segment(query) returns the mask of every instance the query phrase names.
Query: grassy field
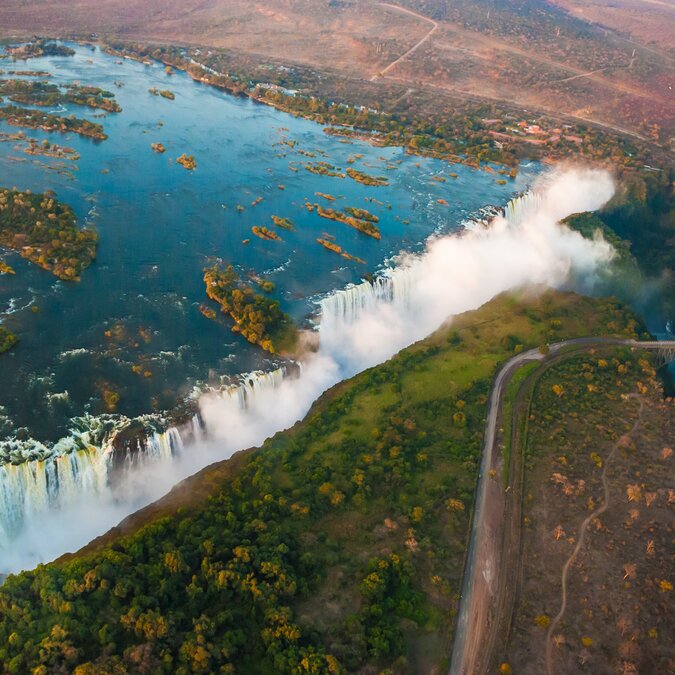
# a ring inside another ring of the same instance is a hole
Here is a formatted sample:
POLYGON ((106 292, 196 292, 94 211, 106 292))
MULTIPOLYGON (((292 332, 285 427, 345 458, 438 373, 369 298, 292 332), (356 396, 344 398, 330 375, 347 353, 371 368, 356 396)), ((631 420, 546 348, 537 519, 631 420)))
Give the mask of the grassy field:
POLYGON ((520 388, 531 374, 541 365, 537 362, 522 365, 513 375, 509 381, 504 394, 500 419, 502 420, 502 426, 500 429, 500 438, 504 444, 503 459, 503 481, 506 486, 509 482, 510 461, 512 448, 511 443, 513 427, 513 410, 516 398, 520 388))
POLYGON ((447 667, 462 575, 488 395, 497 367, 518 350, 585 334, 635 336, 640 327, 630 313, 613 301, 546 292, 542 295, 501 296, 476 311, 467 313, 389 361, 333 388, 318 400, 303 422, 267 441, 260 449, 249 450, 208 468, 176 487, 167 497, 141 511, 76 555, 8 579, 0 591, 0 660, 2 672, 75 673, 126 672, 247 672, 439 672, 447 667))

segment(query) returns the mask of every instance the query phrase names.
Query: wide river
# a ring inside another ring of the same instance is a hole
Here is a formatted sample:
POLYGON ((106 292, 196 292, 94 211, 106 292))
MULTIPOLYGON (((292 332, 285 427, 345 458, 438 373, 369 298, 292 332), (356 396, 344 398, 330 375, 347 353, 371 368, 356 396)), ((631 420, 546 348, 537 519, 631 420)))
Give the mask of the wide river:
MULTIPOLYGON (((275 365, 270 359, 230 331, 227 321, 215 322, 200 314, 199 305, 207 303, 202 276, 204 267, 215 258, 234 264, 244 277, 252 272, 274 282, 281 306, 301 323, 315 311, 317 299, 380 269, 394 253, 420 250, 429 235, 461 229, 464 220, 483 206, 504 204, 512 194, 525 188, 539 168, 533 164, 504 186, 496 183, 500 175, 408 155, 401 148, 377 148, 361 142, 345 142, 324 133, 322 126, 195 82, 182 73, 166 74, 162 66, 117 59, 91 47, 76 46, 76 56, 41 58, 24 62, 0 61, 1 70, 48 70, 51 82, 91 84, 113 91, 124 112, 98 118, 110 138, 100 143, 72 134, 66 136, 25 129, 26 135, 74 148, 81 157, 75 162, 28 156, 13 141, 0 142, 0 186, 42 192, 49 189, 74 208, 80 223, 97 229, 100 239, 97 259, 77 283, 63 282, 11 252, 0 249, 0 258, 16 269, 16 276, 0 276, 0 322, 20 337, 20 345, 0 358, 0 444, 30 446, 34 438, 48 446, 68 434, 74 417, 109 413, 102 396, 105 390, 120 394, 115 413, 130 416, 168 411, 195 388, 221 383, 221 378, 275 365), (302 207, 305 200, 335 207, 363 207, 380 217, 380 242, 342 224, 324 219, 302 207), (303 165, 319 161, 387 177, 390 185, 370 188, 355 181, 313 174, 303 165), (271 215, 291 218, 296 231, 277 230, 284 241, 264 241, 251 234, 252 225, 272 226, 271 215), (326 234, 366 264, 348 261, 318 245, 316 239, 326 234), (190 172, 175 162, 182 153, 194 154, 198 168, 190 172), (174 91, 173 101, 150 94, 152 87, 174 91), (153 141, 166 145, 165 155, 152 152, 153 141), (332 205, 315 193, 336 195, 332 205)), ((92 119, 101 112, 73 105, 59 112, 92 119)), ((0 122, 0 132, 15 133, 20 130, 0 122)))

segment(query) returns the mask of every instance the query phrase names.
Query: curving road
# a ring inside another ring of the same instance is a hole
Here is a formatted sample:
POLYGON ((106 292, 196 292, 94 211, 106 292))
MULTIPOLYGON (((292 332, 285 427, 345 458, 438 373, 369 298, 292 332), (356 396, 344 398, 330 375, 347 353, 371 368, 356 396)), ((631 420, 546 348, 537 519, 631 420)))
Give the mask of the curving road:
MULTIPOLYGON (((516 370, 525 364, 538 361, 543 363, 563 358, 569 348, 573 354, 593 347, 613 345, 652 350, 675 350, 675 342, 640 341, 590 337, 573 339, 552 344, 546 356, 535 349, 516 355, 504 364, 494 382, 488 405, 485 436, 469 545, 449 675, 480 675, 488 670, 493 656, 495 636, 499 628, 493 609, 500 604, 504 582, 512 582, 515 570, 511 570, 512 578, 508 579, 507 572, 500 564, 505 557, 503 550, 509 543, 502 535, 510 523, 505 522, 505 493, 497 470, 502 459, 496 451, 497 429, 505 389, 516 370)), ((510 513, 519 514, 518 510, 508 509, 510 513)))

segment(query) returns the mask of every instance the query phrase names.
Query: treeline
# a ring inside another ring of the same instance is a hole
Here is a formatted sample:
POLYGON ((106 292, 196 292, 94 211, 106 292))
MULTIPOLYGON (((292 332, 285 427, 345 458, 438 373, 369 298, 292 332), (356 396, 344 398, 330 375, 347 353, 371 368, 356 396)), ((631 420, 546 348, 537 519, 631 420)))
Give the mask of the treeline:
POLYGON ((91 122, 85 119, 77 118, 73 115, 66 117, 11 105, 0 107, 0 118, 15 126, 65 133, 71 132, 98 140, 105 140, 108 136, 104 133, 102 125, 91 122))
MULTIPOLYGON (((250 97, 285 111, 331 126, 327 131, 341 135, 360 137, 376 144, 402 146, 413 154, 432 156, 475 166, 485 162, 495 162, 514 167, 524 158, 580 156, 594 160, 610 160, 620 165, 640 166, 650 151, 623 137, 605 132, 591 125, 571 123, 561 139, 539 145, 528 143, 528 137, 511 133, 524 113, 497 103, 484 103, 443 97, 438 92, 410 91, 405 86, 389 82, 374 83, 346 78, 335 73, 321 72, 299 66, 290 67, 257 62, 251 57, 222 50, 189 49, 180 47, 147 45, 116 41, 108 41, 109 52, 142 60, 154 59, 186 72, 194 79, 225 90, 235 95, 250 97), (582 138, 581 143, 565 140, 566 134, 582 138), (503 133, 508 137, 496 140, 494 132, 503 133)), ((528 114, 528 123, 541 124, 543 129, 553 129, 561 124, 544 116, 528 114)))
POLYGON ((367 139, 379 145, 404 147, 413 154, 437 157, 463 163, 467 157, 477 163, 491 161, 509 165, 518 165, 518 156, 512 147, 495 145, 488 128, 477 119, 450 111, 445 112, 443 121, 428 121, 420 117, 408 117, 404 115, 383 113, 363 107, 336 102, 329 102, 313 96, 289 94, 277 89, 259 88, 258 93, 261 100, 282 110, 308 118, 323 124, 332 125, 330 132, 339 135, 359 137, 359 132, 374 133, 367 139))

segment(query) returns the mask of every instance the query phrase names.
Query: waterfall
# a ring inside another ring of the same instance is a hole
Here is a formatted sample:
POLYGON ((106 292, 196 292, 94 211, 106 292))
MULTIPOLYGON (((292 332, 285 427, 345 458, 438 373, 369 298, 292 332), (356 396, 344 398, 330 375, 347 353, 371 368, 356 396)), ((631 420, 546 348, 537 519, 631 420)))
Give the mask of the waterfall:
POLYGON ((541 190, 533 190, 511 199, 503 209, 502 214, 510 226, 514 227, 519 225, 528 217, 534 214, 541 208, 543 201, 543 195, 541 190))
POLYGON ((41 460, 25 462, 21 464, 7 464, 0 466, 0 550, 18 530, 25 519, 36 516, 49 509, 58 509, 84 496, 102 495, 107 487, 108 462, 110 455, 108 448, 92 448, 81 450, 41 460))
MULTIPOLYGON (((145 465, 167 463, 189 451, 190 446, 203 442, 209 436, 201 415, 197 413, 191 417, 188 423, 143 435, 120 449, 115 446, 115 438, 132 423, 128 418, 107 415, 78 417, 74 422, 78 428, 50 448, 36 441, 8 441, 4 455, 24 460, 13 463, 7 462, 0 464, 0 551, 9 545, 25 521, 47 511, 60 509, 88 497, 115 499, 119 488, 120 498, 126 498, 125 483, 130 473, 145 465), (23 459, 19 451, 30 452, 29 459, 23 459)), ((221 400, 233 410, 246 410, 264 392, 277 388, 286 376, 286 368, 279 368, 269 372, 253 372, 240 377, 237 381, 210 392, 210 396, 221 400)))
MULTIPOLYGON (((202 414, 196 413, 186 424, 151 430, 120 447, 115 447, 115 438, 133 422, 126 417, 112 415, 84 416, 73 421, 74 428, 71 434, 50 447, 32 440, 4 442, 0 457, 0 493, 0 550, 9 543, 25 521, 49 510, 58 509, 90 496, 112 499, 134 498, 125 491, 125 484, 140 466, 168 464, 209 438, 209 429, 202 414)), ((361 319, 390 308, 396 315, 414 318, 420 309, 412 299, 419 291, 421 264, 418 256, 399 256, 394 267, 388 267, 376 278, 332 293, 320 301, 321 320, 319 328, 322 343, 334 354, 340 353, 335 343, 349 343, 344 338, 354 332, 353 327, 361 319)), ((222 418, 253 407, 265 393, 278 388, 287 376, 287 368, 279 368, 269 372, 252 372, 207 394, 212 403, 216 398, 218 414, 222 418)), ((510 200, 502 212, 494 208, 480 213, 475 217, 488 219, 502 213, 509 225, 514 227, 540 206, 541 200, 537 193, 530 192, 510 200)), ((431 331, 428 317, 420 316, 418 338, 431 331)), ((405 344, 392 341, 392 353, 405 344)), ((141 418, 147 428, 151 420, 141 418)), ((354 374, 343 370, 342 377, 354 374)))
POLYGON ((216 396, 231 406, 238 410, 242 410, 246 409, 265 391, 276 389, 287 376, 288 372, 287 367, 282 367, 269 372, 259 371, 242 376, 237 384, 226 386, 215 392, 216 396))
POLYGON ((413 282, 414 268, 407 265, 401 260, 402 265, 395 268, 387 268, 382 274, 372 281, 365 281, 359 284, 353 284, 324 298, 320 302, 320 311, 321 317, 320 332, 324 334, 338 330, 343 326, 349 326, 360 316, 366 313, 371 312, 379 305, 383 303, 394 305, 401 311, 406 311, 410 309, 410 289, 413 282))
MULTIPOLYGON (((183 452, 184 448, 184 442, 181 433, 177 427, 169 427, 166 431, 151 433, 147 438, 136 439, 132 447, 126 446, 123 452, 118 449, 109 450, 116 455, 124 453, 121 464, 126 472, 143 464, 166 461, 183 452)), ((195 424, 195 416, 191 419, 191 425, 195 424)), ((109 440, 110 445, 114 442, 115 437, 109 440)))
MULTIPOLYGON (((335 334, 352 325, 361 316, 373 313, 377 307, 388 305, 401 314, 415 314, 415 306, 411 299, 415 286, 419 280, 420 260, 419 256, 400 256, 395 262, 397 266, 385 268, 379 276, 373 280, 350 285, 344 289, 332 293, 320 301, 321 322, 319 328, 322 335, 335 334)), ((503 216, 509 228, 516 228, 529 216, 541 208, 542 198, 538 191, 531 191, 510 200, 502 210, 492 207, 483 207, 467 225, 487 225, 498 216, 503 216)))
POLYGON ((0 551, 7 552, 0 572, 21 568, 76 548, 169 489, 175 483, 212 462, 224 459, 241 449, 260 445, 264 439, 302 419, 318 396, 339 381, 386 360, 406 346, 430 334, 452 316, 478 307, 500 293, 527 285, 558 288, 568 281, 571 271, 590 275, 611 258, 612 248, 607 242, 590 241, 556 223, 573 212, 596 210, 613 195, 613 184, 607 172, 574 170, 555 175, 542 193, 529 193, 511 200, 490 227, 477 227, 457 235, 431 237, 421 255, 401 255, 375 279, 333 293, 320 301, 319 350, 306 354, 299 377, 288 377, 286 368, 241 376, 238 380, 199 397, 199 412, 184 424, 154 431, 147 438, 126 434, 122 450, 114 443, 121 429, 110 420, 95 433, 82 429, 68 441, 40 450, 27 461, 13 451, 9 460, 0 447, 0 551), (59 509, 71 504, 65 512, 78 519, 78 528, 65 528, 59 509), (87 495, 86 509, 76 500, 87 495))

